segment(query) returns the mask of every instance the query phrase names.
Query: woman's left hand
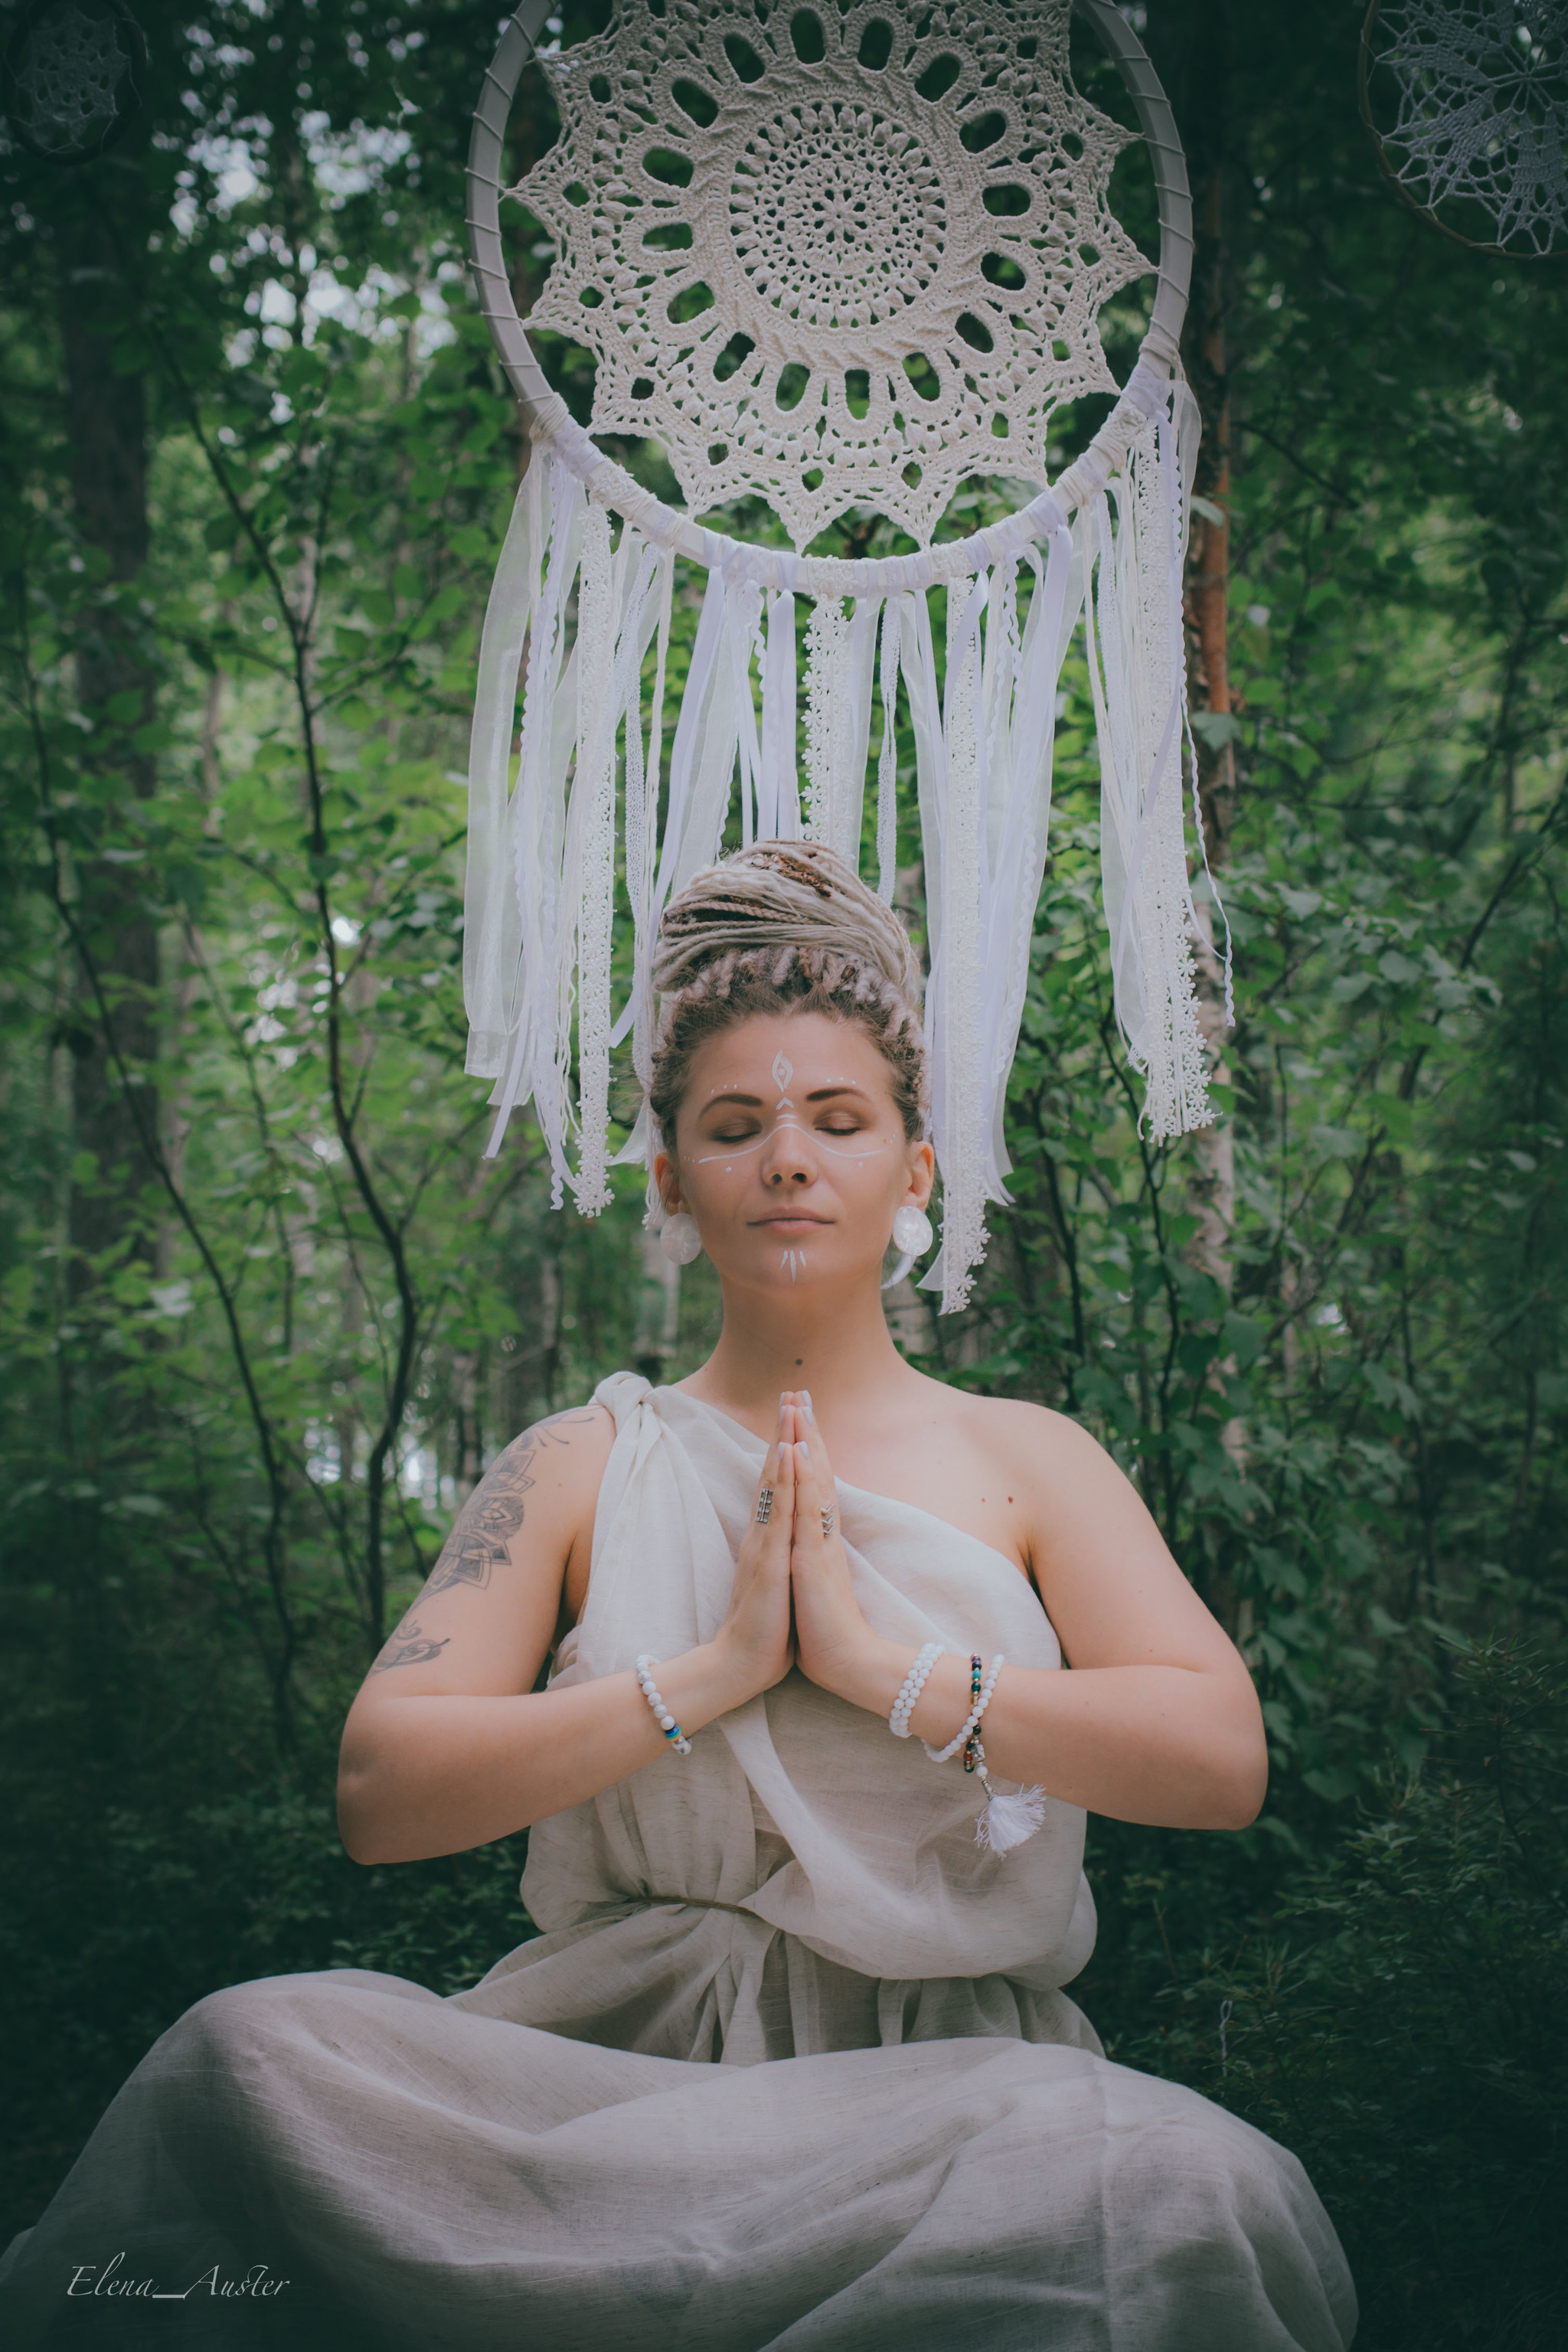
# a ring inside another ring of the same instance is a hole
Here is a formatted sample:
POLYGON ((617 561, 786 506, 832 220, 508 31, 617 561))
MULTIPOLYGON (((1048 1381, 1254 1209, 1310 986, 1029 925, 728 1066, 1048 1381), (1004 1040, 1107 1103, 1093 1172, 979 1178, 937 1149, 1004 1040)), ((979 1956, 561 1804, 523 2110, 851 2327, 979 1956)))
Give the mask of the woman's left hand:
POLYGON ((802 1672, 818 1685, 858 1702, 868 1654, 880 1646, 863 1615, 854 1591, 848 1559, 838 1527, 835 1475, 805 1391, 785 1395, 783 1435, 793 1441, 795 1462, 795 1514, 791 1549, 791 1574, 798 1660, 802 1672))

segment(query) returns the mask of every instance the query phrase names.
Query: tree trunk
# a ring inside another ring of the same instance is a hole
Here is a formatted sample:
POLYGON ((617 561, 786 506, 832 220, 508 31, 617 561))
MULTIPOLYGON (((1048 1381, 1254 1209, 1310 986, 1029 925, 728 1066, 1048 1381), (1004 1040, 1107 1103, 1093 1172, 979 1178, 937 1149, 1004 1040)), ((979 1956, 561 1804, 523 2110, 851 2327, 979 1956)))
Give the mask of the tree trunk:
POLYGON ((658 1234, 645 1230, 640 1237, 640 1279, 633 1357, 637 1370, 655 1386, 663 1383, 678 1345, 679 1313, 679 1266, 665 1256, 658 1234))
MULTIPOLYGON (((1195 247, 1193 293, 1184 340, 1186 369, 1203 422, 1186 583, 1189 686, 1194 719, 1200 809, 1210 868, 1217 875, 1227 862, 1237 790, 1228 660, 1228 504, 1230 493, 1231 420, 1226 329, 1228 263, 1225 207, 1228 42, 1226 0, 1200 0, 1194 14, 1189 83, 1189 144, 1194 172, 1195 247)), ((1192 1204, 1199 1219, 1194 1261, 1229 1288, 1235 1204, 1234 1154, 1230 1124, 1224 1120, 1194 1135, 1192 1204)), ((1212 909, 1198 898, 1206 950, 1200 955, 1200 1020, 1215 1078, 1226 1077, 1223 982, 1214 943, 1212 909)))
MULTIPOLYGON (((76 1148, 91 1157, 95 1172, 73 1187, 70 1218, 74 1288, 79 1294, 92 1284, 91 1260, 128 1242, 138 1254, 151 1257, 153 1239, 138 1214, 148 1166, 142 1138, 157 1136, 158 1112, 153 1071, 158 1050, 159 929, 138 864, 102 858, 84 845, 77 870, 77 907, 91 971, 83 973, 73 1093, 76 1148)), ((72 499, 80 536, 107 560, 109 582, 120 586, 137 578, 148 553, 145 384, 142 373, 114 369, 115 320, 127 309, 121 235, 97 173, 79 175, 58 218, 59 303, 72 499)), ((84 759, 100 824, 112 835, 116 803, 151 800, 156 786, 155 759, 132 740, 153 718, 155 676, 133 614, 100 608, 90 612, 77 643, 76 667, 81 706, 95 723, 84 759)))
MULTIPOLYGON (((1199 0, 1193 15, 1186 127, 1194 184, 1195 241, 1193 291, 1184 338, 1184 365, 1203 418, 1186 581, 1188 664, 1203 834, 1210 869, 1217 878, 1228 861, 1237 790, 1228 661, 1229 504, 1231 487, 1231 398, 1226 337, 1230 262, 1226 228, 1229 31, 1226 0, 1199 0)), ((1197 1221, 1190 1259, 1228 1295, 1232 1286, 1236 1191, 1233 1125, 1225 1117, 1193 1136, 1188 1203, 1197 1221)), ((1214 910, 1201 893, 1194 893, 1203 940, 1198 958, 1199 1019, 1215 1082, 1227 1079, 1223 969, 1215 943, 1214 910)), ((1251 1631, 1251 1601, 1237 1597, 1223 1570, 1215 1576, 1211 1602, 1240 1641, 1251 1631)), ((1247 1443, 1245 1423, 1233 1417, 1222 1431, 1226 1451, 1239 1472, 1247 1468, 1247 1443)))

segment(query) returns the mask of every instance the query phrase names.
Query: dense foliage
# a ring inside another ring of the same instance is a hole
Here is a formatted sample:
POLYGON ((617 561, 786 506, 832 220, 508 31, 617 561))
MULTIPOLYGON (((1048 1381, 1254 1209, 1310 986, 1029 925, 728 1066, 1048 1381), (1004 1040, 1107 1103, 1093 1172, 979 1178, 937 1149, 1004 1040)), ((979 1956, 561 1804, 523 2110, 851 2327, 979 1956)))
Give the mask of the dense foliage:
MULTIPOLYGON (((629 1360, 689 1369, 712 1338, 716 1300, 700 1267, 684 1278, 672 1354, 641 1253, 636 1181, 594 1227, 556 1213, 525 1131, 483 1163, 483 1090, 461 1076, 461 774, 479 617, 522 452, 460 271, 464 121, 497 26, 464 0, 146 0, 147 105, 121 144, 75 172, 5 152, 0 862, 0 1389, 4 1394, 7 1975, 20 2126, 5 2154, 16 2220, 37 2211, 125 2069, 186 2002, 223 1980, 347 1958, 455 1988, 526 1931, 506 1847, 404 1871, 356 1872, 331 1827, 332 1748, 349 1694, 484 1463, 517 1428, 629 1360)), ((1231 711, 1199 710, 1205 750, 1237 768, 1221 875, 1239 974, 1224 1087, 1235 1199, 1217 1240, 1194 1146, 1150 1147, 1116 1038, 1099 915, 1093 735, 1081 677, 1059 713, 1055 845, 1010 1114, 1017 1207, 1000 1216, 976 1308, 948 1323, 906 1309, 900 1336, 943 1377, 1075 1412, 1118 1451, 1187 1569, 1255 1664, 1275 1754, 1271 1800, 1257 1829, 1225 1840, 1092 1825, 1102 1939, 1082 1995, 1117 2055, 1191 2079, 1299 2149, 1347 2239, 1375 2348, 1560 2341, 1549 2224, 1563 2198, 1564 1451, 1568 1034, 1563 296, 1557 277, 1448 247, 1385 194, 1354 111, 1355 5, 1281 13, 1152 0, 1146 34, 1219 201, 1231 425, 1231 711)), ((518 164, 552 131, 537 89, 517 114, 518 164)), ((552 343, 547 364, 585 416, 586 362, 552 343)), ((514 245, 521 302, 545 263, 524 220, 514 245)), ((968 525, 1006 489, 974 484, 953 520, 968 525)), ((648 482, 670 487, 657 449, 619 450, 648 482)), ((1099 421, 1089 403, 1063 433, 1064 460, 1099 421)), ((852 520, 838 544, 879 552, 878 530, 852 520)), ((1126 216, 1148 227, 1133 155, 1126 216)))

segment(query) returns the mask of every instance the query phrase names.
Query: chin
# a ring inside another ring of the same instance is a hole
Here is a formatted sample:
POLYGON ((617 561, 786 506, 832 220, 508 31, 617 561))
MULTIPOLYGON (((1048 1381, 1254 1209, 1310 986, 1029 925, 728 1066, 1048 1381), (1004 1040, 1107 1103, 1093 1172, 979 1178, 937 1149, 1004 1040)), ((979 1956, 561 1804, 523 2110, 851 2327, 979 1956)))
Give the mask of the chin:
POLYGON ((812 1238, 782 1236, 775 1241, 770 1237, 749 1255, 745 1276, 748 1285, 767 1290, 817 1286, 827 1281, 842 1284, 858 1270, 844 1262, 843 1253, 812 1238))
POLYGON ((821 1263, 824 1253, 819 1249, 814 1252, 809 1242, 803 1243, 783 1240, 779 1243, 775 1264, 773 1251, 769 1251, 763 1264, 771 1268, 773 1279, 787 1286, 797 1286, 802 1283, 820 1280, 826 1269, 821 1263))

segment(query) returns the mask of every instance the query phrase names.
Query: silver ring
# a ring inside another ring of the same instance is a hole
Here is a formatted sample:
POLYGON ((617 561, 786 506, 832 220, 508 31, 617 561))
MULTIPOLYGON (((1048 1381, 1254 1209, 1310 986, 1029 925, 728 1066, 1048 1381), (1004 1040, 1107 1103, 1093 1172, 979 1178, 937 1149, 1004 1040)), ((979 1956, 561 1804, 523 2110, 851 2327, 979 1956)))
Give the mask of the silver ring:
POLYGON ((759 1491, 755 1513, 755 1523, 760 1526, 766 1526, 770 1520, 774 1496, 774 1489, 764 1487, 759 1491))
POLYGON ((837 1514, 835 1506, 829 1506, 822 1508, 820 1512, 823 1536, 826 1540, 833 1536, 837 1523, 837 1514))

